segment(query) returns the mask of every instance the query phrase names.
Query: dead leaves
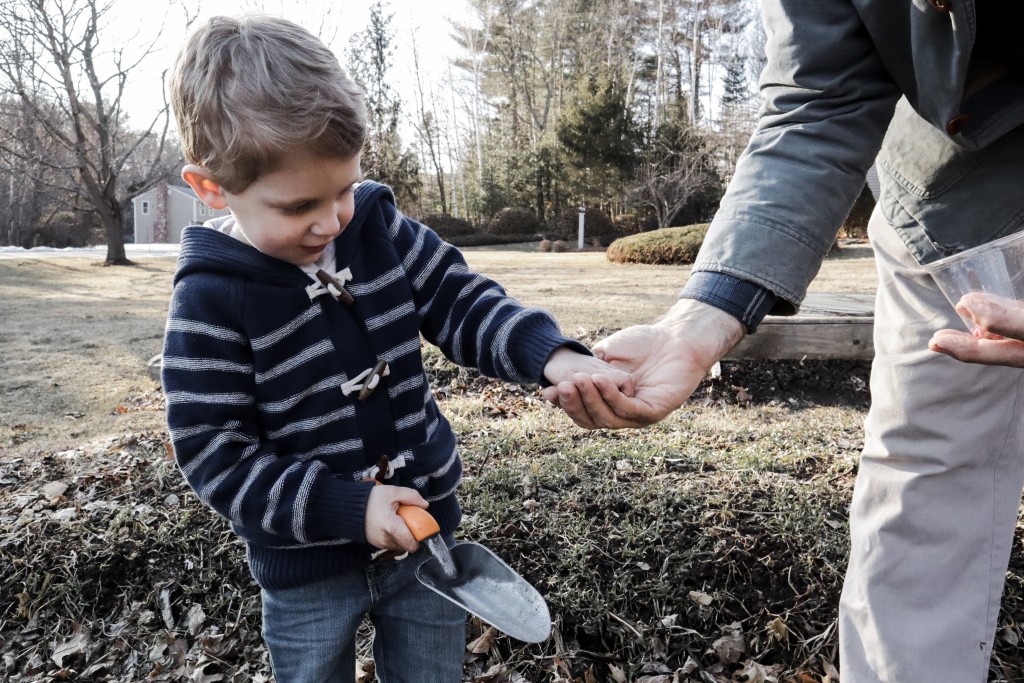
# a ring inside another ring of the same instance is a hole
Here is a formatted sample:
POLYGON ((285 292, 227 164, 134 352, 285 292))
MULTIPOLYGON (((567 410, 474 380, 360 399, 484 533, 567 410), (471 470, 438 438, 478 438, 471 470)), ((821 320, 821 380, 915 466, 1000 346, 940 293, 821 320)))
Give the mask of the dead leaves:
POLYGON ((164 433, 137 433, 100 440, 68 451, 43 455, 36 459, 0 463, 0 555, 0 594, 14 596, 16 603, 0 621, 0 680, 11 683, 51 681, 234 683, 266 683, 270 678, 269 661, 259 636, 257 592, 245 569, 241 549, 221 521, 214 518, 189 492, 173 463, 167 462, 164 433), (189 590, 166 577, 184 575, 192 582, 189 590))

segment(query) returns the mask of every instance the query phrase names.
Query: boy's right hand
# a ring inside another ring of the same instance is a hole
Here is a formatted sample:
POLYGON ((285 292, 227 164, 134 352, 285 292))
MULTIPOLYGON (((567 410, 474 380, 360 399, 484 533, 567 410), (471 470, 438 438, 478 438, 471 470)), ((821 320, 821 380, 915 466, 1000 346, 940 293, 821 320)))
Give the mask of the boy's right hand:
POLYGON ((365 522, 365 533, 367 542, 380 549, 414 552, 420 547, 405 522, 397 513, 399 505, 412 505, 426 509, 429 503, 415 490, 410 488, 387 485, 379 485, 372 488, 367 503, 365 522))

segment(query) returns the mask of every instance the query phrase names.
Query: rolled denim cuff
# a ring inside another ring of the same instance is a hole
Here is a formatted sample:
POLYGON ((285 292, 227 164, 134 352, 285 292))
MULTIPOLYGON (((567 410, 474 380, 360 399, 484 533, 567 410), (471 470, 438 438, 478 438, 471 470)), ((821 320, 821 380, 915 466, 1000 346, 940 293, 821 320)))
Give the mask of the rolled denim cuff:
POLYGON ((681 292, 680 297, 698 300, 720 309, 737 318, 744 326, 748 334, 756 332, 757 327, 774 305, 777 298, 774 293, 752 282, 723 273, 710 271, 700 271, 692 274, 681 292))

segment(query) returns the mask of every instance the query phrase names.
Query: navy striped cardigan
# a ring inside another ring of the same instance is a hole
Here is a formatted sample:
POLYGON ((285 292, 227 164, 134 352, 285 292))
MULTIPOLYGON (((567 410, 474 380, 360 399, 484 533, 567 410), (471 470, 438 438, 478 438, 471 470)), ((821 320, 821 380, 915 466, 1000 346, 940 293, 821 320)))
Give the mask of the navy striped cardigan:
POLYGON ((200 499, 228 519, 247 544, 250 568, 260 586, 282 589, 327 578, 339 568, 367 562, 372 549, 365 541, 364 515, 371 484, 363 481, 386 455, 393 474, 387 483, 416 488, 430 503, 430 510, 445 532, 455 531, 462 514, 454 494, 463 472, 454 433, 435 402, 421 361, 421 335, 454 362, 509 381, 542 383, 547 357, 564 344, 587 354, 586 348, 562 335, 555 321, 545 311, 521 307, 495 282, 469 270, 460 252, 422 225, 398 213, 389 188, 367 181, 356 186, 354 218, 335 241, 337 267, 350 269, 352 278, 346 285, 355 302, 345 304, 295 266, 265 255, 248 245, 210 227, 192 226, 184 229, 165 336, 162 379, 167 401, 167 419, 178 465, 200 499), (365 401, 350 386, 379 361, 388 363, 388 373, 365 401))

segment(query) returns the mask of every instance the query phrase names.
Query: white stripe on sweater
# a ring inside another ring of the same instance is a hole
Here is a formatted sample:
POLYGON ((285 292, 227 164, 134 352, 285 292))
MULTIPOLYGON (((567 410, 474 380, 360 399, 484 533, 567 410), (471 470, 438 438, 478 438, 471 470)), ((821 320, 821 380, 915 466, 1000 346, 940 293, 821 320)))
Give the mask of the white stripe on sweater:
POLYGON ((300 460, 306 461, 325 456, 329 456, 344 453, 355 452, 363 449, 363 444, 361 439, 350 439, 345 441, 326 444, 322 444, 309 451, 301 453, 295 453, 293 456, 300 460))
POLYGON ((249 489, 262 473, 269 465, 277 460, 276 454, 268 454, 263 456, 253 463, 247 476, 243 483, 238 489, 232 501, 229 512, 229 517, 232 522, 244 526, 241 517, 241 508, 245 497, 249 489))
POLYGON ((418 488, 423 488, 429 483, 429 479, 435 479, 443 477, 459 459, 457 446, 453 447, 446 462, 433 472, 427 475, 415 478, 412 483, 418 488))
POLYGON ((313 461, 308 468, 294 500, 292 518, 292 535, 302 543, 309 543, 309 538, 305 532, 306 514, 312 489, 319 474, 327 469, 326 465, 318 461, 313 461))
POLYGON ((175 405, 193 403, 237 405, 241 406, 254 404, 255 399, 252 395, 240 392, 234 393, 213 393, 209 394, 194 392, 176 391, 165 393, 165 400, 168 405, 175 405))
POLYGON ((262 373, 256 372, 256 380, 257 384, 266 382, 288 372, 305 363, 315 358, 332 353, 333 346, 330 340, 324 340, 314 345, 308 347, 301 352, 287 359, 276 366, 262 373))
POLYGON ((425 381, 425 375, 421 374, 407 379, 395 385, 388 387, 388 397, 393 400, 403 393, 414 390, 424 385, 425 381))
POLYGON ((420 339, 416 337, 405 342, 397 346, 387 350, 382 353, 382 358, 388 362, 393 363, 398 359, 411 354, 418 354, 421 347, 420 339))
POLYGON ((506 320, 499 328, 492 341, 491 353, 496 365, 501 364, 507 377, 512 381, 523 383, 534 381, 533 378, 527 377, 519 373, 508 352, 508 342, 516 327, 523 321, 537 313, 537 309, 523 309, 506 320))
POLYGON ((426 232, 422 224, 416 224, 416 230, 415 232, 416 238, 411 248, 404 258, 402 263, 404 270, 408 273, 412 273, 411 268, 418 262, 420 257, 420 253, 423 249, 426 232))
POLYGON ((324 425, 340 420, 351 418, 355 417, 355 407, 352 405, 348 405, 329 413, 290 423, 279 430, 268 432, 267 436, 271 439, 278 439, 296 432, 312 431, 324 425))
POLYGON ((250 446, 256 444, 257 440, 250 435, 237 431, 225 431, 219 433, 207 443, 203 450, 198 453, 187 463, 181 469, 186 478, 190 476, 203 466, 206 459, 212 456, 222 447, 226 444, 232 443, 243 444, 250 446))
POLYGON ((198 424, 187 428, 171 429, 171 436, 172 442, 176 442, 185 439, 209 433, 230 430, 235 430, 241 427, 241 422, 236 420, 231 420, 222 425, 198 424))
POLYGON ((405 271, 400 267, 395 267, 370 282, 361 284, 353 283, 347 287, 354 296, 367 295, 373 294, 400 280, 404 279, 405 275, 405 271))
POLYGON ((262 530, 268 533, 276 533, 273 523, 273 518, 276 513, 280 503, 284 485, 289 476, 304 466, 302 463, 294 463, 281 473, 267 494, 266 501, 266 506, 263 519, 261 525, 262 530))
MULTIPOLYGON (((438 344, 451 342, 453 349, 453 360, 460 365, 464 365, 460 331, 465 318, 459 321, 459 328, 453 333, 451 328, 452 316, 447 316, 443 327, 438 336, 438 344), (451 338, 454 333, 454 339, 451 338)), ((449 305, 452 309, 481 285, 487 282, 486 278, 478 274, 474 279, 467 283, 459 293, 455 301, 449 305)), ((481 294, 478 304, 497 294, 494 290, 487 290, 481 294)))
POLYGON ((429 502, 435 502, 446 498, 454 494, 461 484, 464 478, 460 475, 452 487, 438 494, 424 498, 429 502))
POLYGON ((321 308, 318 306, 308 306, 304 312, 282 327, 267 334, 257 337, 252 340, 252 348, 257 351, 265 349, 277 343, 283 339, 291 335, 304 325, 321 314, 321 308))
POLYGON ((177 318, 170 318, 165 329, 170 332, 178 332, 204 335, 225 341, 245 345, 249 342, 243 335, 231 329, 213 325, 204 322, 177 318))
MULTIPOLYGON (((417 311, 418 316, 423 317, 432 309, 435 302, 442 293, 443 287, 438 287, 433 292, 429 300, 422 306, 417 311)), ((470 273, 468 266, 464 263, 456 263, 450 265, 445 272, 445 277, 449 274, 461 275, 470 273)), ((450 309, 454 307, 454 302, 447 302, 443 305, 450 309)), ((485 278, 477 273, 476 277, 481 280, 485 278)))
POLYGON ((379 315, 368 318, 365 321, 366 326, 369 331, 376 331, 390 324, 403 317, 415 314, 415 308, 412 301, 409 300, 379 315))
POLYGON ((304 399, 311 395, 325 391, 336 389, 342 382, 346 381, 346 375, 343 373, 329 376, 319 381, 300 392, 282 400, 264 403, 259 404, 260 409, 268 413, 281 413, 286 412, 292 409, 304 399))
POLYGON ((442 246, 435 251, 429 260, 423 267, 413 280, 413 285, 416 290, 422 289, 426 282, 436 271, 439 264, 447 259, 452 247, 446 243, 442 243, 442 246))
MULTIPOLYGON (((504 308, 516 306, 515 302, 508 299, 504 299, 493 306, 480 324, 477 331, 475 339, 475 345, 477 349, 478 358, 474 359, 479 363, 479 357, 483 355, 483 350, 487 349, 488 353, 492 353, 494 346, 487 347, 485 340, 485 334, 491 327, 494 320, 504 308)), ((497 358, 492 358, 497 366, 497 358)), ((497 336, 497 330, 494 335, 497 336)))
POLYGON ((395 420, 395 430, 399 431, 413 427, 425 421, 425 408, 418 411, 395 420))
POLYGON ((168 356, 164 355, 161 360, 161 364, 164 369, 170 369, 195 372, 215 371, 237 373, 251 375, 254 367, 250 364, 240 363, 224 360, 168 356))

